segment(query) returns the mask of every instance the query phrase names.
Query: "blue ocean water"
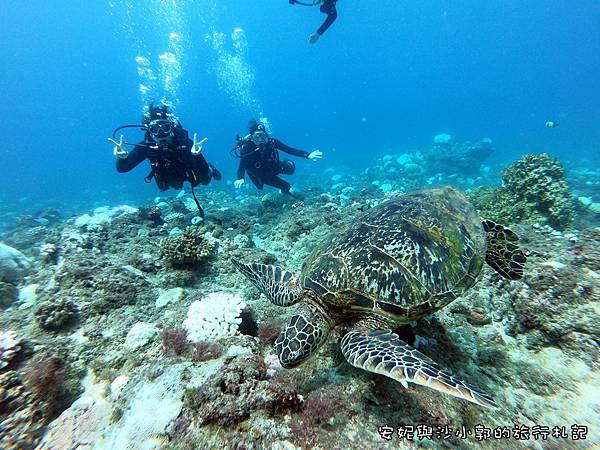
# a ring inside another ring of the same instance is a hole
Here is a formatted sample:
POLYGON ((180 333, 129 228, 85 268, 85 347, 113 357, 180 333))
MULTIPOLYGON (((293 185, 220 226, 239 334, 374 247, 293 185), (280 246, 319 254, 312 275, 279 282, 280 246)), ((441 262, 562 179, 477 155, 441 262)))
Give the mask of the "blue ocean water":
MULTIPOLYGON (((237 133, 245 133, 247 120, 261 115, 269 119, 274 134, 289 145, 308 150, 321 149, 326 156, 318 166, 300 161, 295 180, 312 171, 342 166, 359 171, 383 154, 398 153, 430 143, 433 135, 446 132, 462 140, 490 137, 494 141, 496 162, 508 163, 524 153, 547 151, 572 164, 600 165, 600 26, 600 4, 595 0, 463 1, 338 1, 339 19, 314 47, 306 39, 325 18, 317 9, 290 5, 284 0, 194 0, 28 1, 4 0, 0 17, 0 83, 3 95, 0 104, 2 143, 0 150, 0 189, 5 207, 24 212, 51 204, 85 208, 97 204, 150 201, 158 192, 155 185, 142 182, 149 169, 145 165, 128 174, 116 174, 109 137, 116 126, 139 122, 144 102, 165 96, 172 101, 185 128, 210 137, 204 154, 233 181, 237 162, 228 155, 237 133), (550 119, 560 122, 559 128, 546 129, 543 122, 550 119)), ((126 137, 133 141, 141 137, 134 132, 126 137)))

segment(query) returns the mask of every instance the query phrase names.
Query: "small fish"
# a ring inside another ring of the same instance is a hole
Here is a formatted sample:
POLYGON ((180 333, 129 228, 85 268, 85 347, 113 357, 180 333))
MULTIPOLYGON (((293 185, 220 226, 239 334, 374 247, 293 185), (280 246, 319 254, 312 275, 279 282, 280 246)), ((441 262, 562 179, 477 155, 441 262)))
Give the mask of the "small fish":
POLYGON ((558 124, 560 123, 551 120, 545 122, 545 127, 548 128, 554 128, 560 125, 558 124))

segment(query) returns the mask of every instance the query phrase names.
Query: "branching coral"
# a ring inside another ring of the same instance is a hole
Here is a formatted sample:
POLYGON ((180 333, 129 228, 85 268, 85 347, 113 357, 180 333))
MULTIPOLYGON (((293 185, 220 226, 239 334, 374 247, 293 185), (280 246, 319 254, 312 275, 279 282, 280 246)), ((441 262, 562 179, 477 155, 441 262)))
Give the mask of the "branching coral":
POLYGON ((169 264, 173 266, 178 266, 193 265, 204 262, 209 258, 213 250, 213 246, 200 232, 199 227, 189 226, 179 235, 168 237, 161 241, 160 248, 163 259, 169 264))
POLYGON ((210 341, 228 335, 235 334, 242 321, 240 315, 246 305, 239 295, 234 295, 223 292, 211 293, 201 300, 193 302, 190 306, 187 316, 183 324, 183 328, 187 331, 187 337, 190 342, 196 342, 210 341))

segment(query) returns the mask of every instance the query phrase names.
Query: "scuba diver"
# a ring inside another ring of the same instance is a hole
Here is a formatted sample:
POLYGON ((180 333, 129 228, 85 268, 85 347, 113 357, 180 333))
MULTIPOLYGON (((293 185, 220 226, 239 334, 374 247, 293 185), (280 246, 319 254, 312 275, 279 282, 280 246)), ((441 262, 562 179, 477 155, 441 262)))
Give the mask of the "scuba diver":
POLYGON ((282 193, 290 195, 290 184, 278 176, 279 174, 292 175, 295 171, 295 163, 288 159, 280 159, 278 149, 292 155, 316 161, 322 158, 322 152, 317 150, 310 152, 295 149, 286 145, 277 139, 269 137, 265 125, 254 120, 249 122, 249 133, 245 138, 238 137, 238 142, 231 152, 233 156, 240 158, 236 181, 233 185, 237 190, 245 184, 245 173, 247 172, 253 184, 261 191, 265 184, 280 189, 282 193))
POLYGON ((315 44, 318 40, 333 23, 337 18, 337 13, 336 4, 338 0, 288 0, 291 5, 298 4, 304 6, 313 6, 320 5, 320 11, 328 16, 320 27, 308 39, 310 44, 315 44))
POLYGON ((201 216, 204 217, 204 212, 195 194, 194 189, 198 184, 207 185, 213 178, 218 181, 222 178, 221 174, 213 165, 208 163, 202 154, 203 146, 208 137, 198 141, 198 137, 195 132, 192 140, 188 137, 188 131, 183 128, 178 119, 169 109, 168 103, 162 101, 158 105, 150 104, 142 120, 142 125, 126 125, 116 128, 110 140, 115 146, 113 152, 117 158, 116 168, 119 173, 129 172, 147 158, 151 163, 151 171, 145 179, 148 184, 154 178, 159 189, 164 192, 170 188, 182 189, 183 183, 187 181, 191 183, 193 196, 201 216), (124 141, 123 135, 116 142, 116 133, 123 128, 138 128, 145 132, 144 140, 136 145, 130 153, 125 149, 123 145, 134 145, 124 141))

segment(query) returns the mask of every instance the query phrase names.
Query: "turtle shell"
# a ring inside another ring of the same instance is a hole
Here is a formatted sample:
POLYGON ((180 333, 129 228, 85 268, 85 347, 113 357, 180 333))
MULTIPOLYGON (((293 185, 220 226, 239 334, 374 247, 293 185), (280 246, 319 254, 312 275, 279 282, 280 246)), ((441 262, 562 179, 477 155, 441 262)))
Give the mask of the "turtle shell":
POLYGON ((419 191, 386 201, 362 215, 351 225, 332 234, 305 260, 302 269, 302 281, 305 287, 314 291, 322 300, 340 313, 373 313, 384 316, 396 322, 408 322, 422 317, 443 307, 473 286, 485 260, 486 236, 480 218, 472 204, 454 187, 419 191))

